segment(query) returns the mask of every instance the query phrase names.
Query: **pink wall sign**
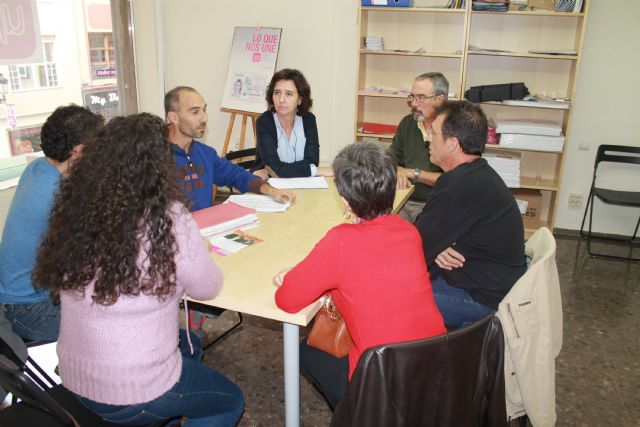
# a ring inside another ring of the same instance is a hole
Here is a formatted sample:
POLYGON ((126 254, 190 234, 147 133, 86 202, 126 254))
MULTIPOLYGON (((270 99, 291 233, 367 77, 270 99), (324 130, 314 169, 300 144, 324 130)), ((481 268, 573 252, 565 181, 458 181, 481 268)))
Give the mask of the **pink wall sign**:
POLYGON ((0 0, 0 64, 14 64, 34 62, 42 62, 42 52, 40 38, 39 23, 37 13, 37 8, 35 0, 0 0))

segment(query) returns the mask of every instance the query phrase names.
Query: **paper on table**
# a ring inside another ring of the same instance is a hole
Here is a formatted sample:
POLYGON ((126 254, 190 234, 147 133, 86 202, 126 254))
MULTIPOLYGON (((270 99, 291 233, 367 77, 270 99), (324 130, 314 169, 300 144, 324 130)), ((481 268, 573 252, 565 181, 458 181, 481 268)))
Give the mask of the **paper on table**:
POLYGON ((280 189, 327 189, 328 185, 324 176, 317 176, 315 177, 287 178, 269 178, 268 182, 272 187, 280 189))
POLYGON ((229 201, 245 207, 254 209, 259 212, 283 212, 290 207, 290 202, 281 203, 276 201, 270 196, 266 195, 248 194, 243 194, 241 195, 232 195, 227 199, 229 201))

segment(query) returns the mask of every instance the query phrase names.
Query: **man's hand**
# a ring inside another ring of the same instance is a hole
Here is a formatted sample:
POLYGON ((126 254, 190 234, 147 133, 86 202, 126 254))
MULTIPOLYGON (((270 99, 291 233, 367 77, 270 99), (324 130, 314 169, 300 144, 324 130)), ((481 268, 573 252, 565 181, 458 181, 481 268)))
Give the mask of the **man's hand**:
POLYGON ((411 184, 410 179, 413 179, 414 175, 413 170, 401 167, 397 167, 397 189, 404 189, 408 188, 411 184))
POLYGON ((459 268, 463 266, 465 261, 466 261, 463 255, 458 252, 451 247, 449 247, 443 251, 439 254, 435 260, 436 265, 443 269, 447 270, 451 270, 455 268, 459 268))
POLYGON ((292 269, 290 268, 286 268, 282 270, 273 278, 273 283, 276 287, 280 287, 282 285, 285 275, 292 269))
POLYGON ((260 194, 270 195, 276 201, 282 203, 288 201, 292 203, 294 202, 296 197, 294 193, 287 189, 277 189, 265 182, 260 187, 260 194))

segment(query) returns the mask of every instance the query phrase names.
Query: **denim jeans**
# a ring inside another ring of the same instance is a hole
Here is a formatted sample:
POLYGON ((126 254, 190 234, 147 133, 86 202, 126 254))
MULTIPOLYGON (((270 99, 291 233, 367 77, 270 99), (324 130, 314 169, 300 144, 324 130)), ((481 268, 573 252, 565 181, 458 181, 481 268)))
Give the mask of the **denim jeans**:
POLYGON ((100 403, 78 396, 81 403, 107 421, 125 425, 139 425, 151 423, 160 420, 183 416, 189 418, 184 427, 225 426, 235 426, 244 411, 244 399, 241 391, 236 385, 223 375, 199 362, 202 352, 198 338, 191 334, 194 351, 193 357, 189 352, 189 347, 186 341, 186 335, 181 329, 180 349, 183 354, 182 371, 178 382, 168 391, 159 397, 149 402, 132 405, 112 405, 100 403))
POLYGON ((305 339, 300 344, 300 368, 301 374, 309 379, 312 383, 323 395, 333 411, 346 391, 348 384, 349 365, 348 356, 342 358, 338 358, 323 351, 308 346, 305 339))
POLYGON ((23 339, 33 341, 58 341, 60 322, 60 304, 54 305, 50 299, 38 302, 27 304, 4 304, 6 319, 11 323, 13 331, 23 339))
POLYGON ((438 308, 444 319, 445 325, 458 328, 474 322, 495 311, 475 301, 466 290, 449 285, 445 279, 440 276, 431 275, 431 284, 435 301, 438 308))

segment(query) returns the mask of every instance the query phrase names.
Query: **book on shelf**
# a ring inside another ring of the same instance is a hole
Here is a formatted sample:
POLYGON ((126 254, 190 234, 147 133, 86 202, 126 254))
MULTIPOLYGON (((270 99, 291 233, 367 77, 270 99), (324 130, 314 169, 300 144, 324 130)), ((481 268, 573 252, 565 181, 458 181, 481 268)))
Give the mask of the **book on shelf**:
POLYGON ((379 123, 364 122, 362 128, 362 133, 373 134, 390 134, 392 135, 396 133, 398 126, 396 125, 383 124, 379 123))
POLYGON ((193 212, 193 217, 197 224, 202 235, 207 237, 223 233, 258 222, 254 209, 247 208, 234 203, 225 203, 193 212))

